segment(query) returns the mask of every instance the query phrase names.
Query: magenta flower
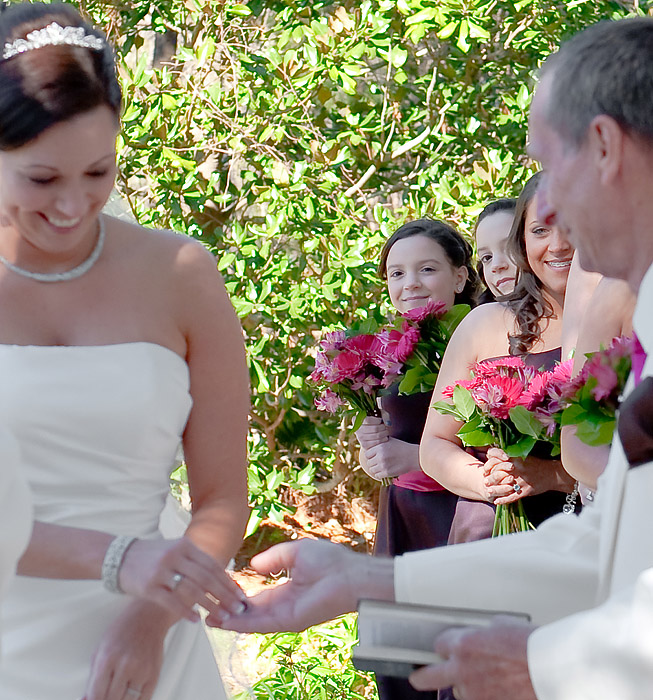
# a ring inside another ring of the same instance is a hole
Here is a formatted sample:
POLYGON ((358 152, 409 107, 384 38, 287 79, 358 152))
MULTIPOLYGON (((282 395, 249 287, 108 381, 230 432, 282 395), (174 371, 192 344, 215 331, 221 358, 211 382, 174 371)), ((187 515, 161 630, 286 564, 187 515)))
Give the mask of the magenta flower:
POLYGON ((592 363, 590 370, 591 375, 597 380, 597 385, 591 391, 594 398, 599 401, 610 396, 613 391, 618 387, 618 377, 616 371, 610 366, 600 363, 592 363))
POLYGON ((487 378, 470 389, 473 399, 481 409, 492 417, 502 420, 509 418, 509 410, 517 405, 525 387, 518 379, 497 374, 487 378))
POLYGON ((326 333, 325 337, 320 342, 320 346, 324 352, 336 351, 340 350, 346 339, 346 333, 342 330, 338 330, 326 333))
POLYGON ((461 386, 471 391, 472 388, 478 384, 478 380, 460 380, 454 384, 446 387, 442 390, 442 396, 446 398, 453 398, 453 394, 456 386, 461 386))
POLYGON ((562 386, 571 380, 573 369, 573 360, 570 359, 557 365, 550 371, 551 381, 555 384, 562 386))
POLYGON ((381 380, 373 375, 361 373, 351 384, 351 389, 354 391, 358 391, 362 389, 366 394, 373 395, 376 389, 382 384, 381 380))
POLYGON ((602 352, 610 364, 614 364, 624 357, 631 357, 636 346, 633 336, 620 336, 613 339, 610 346, 602 352))
POLYGON ((335 377, 334 381, 339 382, 345 379, 354 379, 363 369, 365 365, 365 358, 359 353, 354 351, 342 350, 334 359, 332 365, 335 377))
POLYGON ((333 383, 337 381, 339 375, 331 359, 324 353, 321 352, 316 355, 315 367, 309 378, 313 382, 318 383, 322 381, 329 383, 333 383))
POLYGON ((418 329, 414 327, 409 327, 400 337, 394 348, 394 359, 398 362, 404 363, 412 354, 421 337, 418 329))
POLYGON ((330 389, 326 389, 322 395, 315 399, 315 404, 318 410, 325 411, 331 413, 335 413, 339 407, 346 405, 344 401, 342 401, 338 395, 330 389))
POLYGON ((368 334, 361 334, 349 338, 345 341, 344 346, 345 349, 354 351, 359 353, 362 355, 367 355, 378 351, 379 343, 376 335, 368 334))
POLYGON ((439 318, 447 312, 447 306, 445 302, 440 301, 436 302, 430 299, 429 298, 426 305, 409 310, 402 314, 403 317, 409 320, 419 323, 432 316, 439 318))
POLYGON ((492 377, 498 374, 505 376, 514 376, 520 371, 527 369, 525 364, 521 357, 511 356, 509 357, 501 358, 494 360, 486 360, 475 364, 472 368, 474 375, 478 378, 482 379, 492 377))
POLYGON ((524 406, 531 411, 542 405, 548 396, 549 387, 551 380, 551 372, 542 372, 533 377, 528 386, 518 401, 519 404, 524 406))
POLYGON ((545 428, 545 432, 548 437, 552 437, 555 433, 558 426, 557 422, 551 413, 542 411, 538 409, 534 411, 536 417, 542 424, 545 428))

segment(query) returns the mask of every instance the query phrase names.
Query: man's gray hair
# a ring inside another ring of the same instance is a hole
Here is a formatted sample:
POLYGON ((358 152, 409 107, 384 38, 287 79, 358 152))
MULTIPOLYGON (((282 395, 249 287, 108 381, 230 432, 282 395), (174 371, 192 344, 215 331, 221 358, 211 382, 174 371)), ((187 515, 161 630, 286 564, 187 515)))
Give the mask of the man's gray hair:
POLYGON ((601 22, 586 29, 564 43, 559 51, 548 58, 542 67, 541 76, 551 74, 551 91, 549 95, 547 121, 565 141, 579 147, 583 142, 592 119, 601 114, 610 116, 626 130, 653 145, 653 18, 638 17, 622 20, 601 22))

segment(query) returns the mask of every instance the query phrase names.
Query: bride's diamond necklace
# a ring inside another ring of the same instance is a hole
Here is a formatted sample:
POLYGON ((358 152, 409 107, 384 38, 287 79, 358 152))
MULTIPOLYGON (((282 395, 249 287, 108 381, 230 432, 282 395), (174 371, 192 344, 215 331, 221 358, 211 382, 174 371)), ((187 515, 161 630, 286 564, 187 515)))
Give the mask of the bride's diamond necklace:
POLYGON ((40 273, 27 270, 12 263, 0 255, 0 263, 12 271, 22 276, 41 282, 50 283, 67 281, 78 278, 86 273, 97 261, 103 249, 105 238, 105 231, 103 217, 99 217, 99 232, 97 241, 93 250, 89 256, 77 266, 68 271, 53 273, 40 273))

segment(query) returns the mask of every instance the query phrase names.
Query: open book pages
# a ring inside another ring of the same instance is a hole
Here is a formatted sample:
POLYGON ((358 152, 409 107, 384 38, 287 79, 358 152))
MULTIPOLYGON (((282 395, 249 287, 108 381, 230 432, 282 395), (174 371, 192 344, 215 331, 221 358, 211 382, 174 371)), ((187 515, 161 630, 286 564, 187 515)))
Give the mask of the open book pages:
POLYGON ((531 620, 528 615, 520 613, 416 605, 372 600, 361 600, 358 609, 358 621, 359 643, 354 649, 352 659, 355 666, 362 670, 370 670, 383 675, 406 677, 419 666, 437 663, 442 660, 434 651, 434 642, 438 635, 451 627, 488 626, 496 615, 508 615, 525 624, 531 620))

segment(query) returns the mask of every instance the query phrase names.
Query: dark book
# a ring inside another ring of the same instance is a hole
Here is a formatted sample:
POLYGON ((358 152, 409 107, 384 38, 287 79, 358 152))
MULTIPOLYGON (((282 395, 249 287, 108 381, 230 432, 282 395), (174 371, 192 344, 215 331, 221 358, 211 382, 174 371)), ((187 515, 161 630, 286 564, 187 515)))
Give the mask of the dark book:
POLYGON ((359 643, 353 650, 352 659, 354 666, 360 670, 372 671, 385 676, 408 677, 413 671, 422 666, 439 663, 443 660, 434 651, 434 643, 439 634, 452 627, 488 627, 497 615, 506 615, 526 624, 530 621, 530 615, 519 613, 418 605, 372 600, 361 600, 358 607, 358 629, 359 643))

